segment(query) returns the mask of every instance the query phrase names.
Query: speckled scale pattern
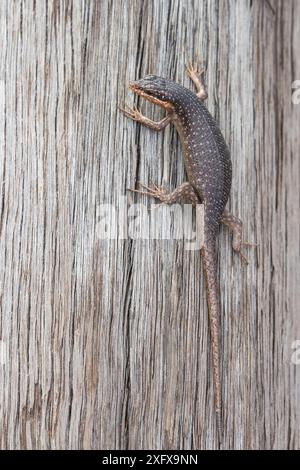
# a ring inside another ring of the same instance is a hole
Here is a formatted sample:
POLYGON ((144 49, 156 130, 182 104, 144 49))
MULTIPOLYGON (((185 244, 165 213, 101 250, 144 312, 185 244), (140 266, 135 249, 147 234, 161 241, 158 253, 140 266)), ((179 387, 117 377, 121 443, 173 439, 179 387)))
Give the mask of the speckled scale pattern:
POLYGON ((174 107, 174 111, 172 119, 181 137, 184 149, 185 163, 189 181, 192 185, 199 196, 205 207, 205 225, 208 237, 215 237, 231 189, 232 169, 229 151, 222 135, 215 121, 201 100, 193 93, 189 90, 171 81, 168 86, 169 98, 174 107))
POLYGON ((202 251, 207 288, 211 331, 213 373, 215 392, 215 405, 218 431, 220 442, 222 438, 222 425, 221 408, 222 410, 219 335, 219 315, 220 311, 219 300, 219 286, 217 279, 216 237, 221 219, 230 193, 232 177, 232 168, 229 151, 220 130, 215 121, 201 100, 193 93, 187 89, 175 83, 170 81, 167 86, 170 100, 173 105, 172 119, 181 137, 184 150, 185 163, 189 181, 195 190, 204 206, 204 244, 202 251))
MULTIPOLYGON (((231 188, 232 168, 229 151, 220 130, 215 121, 199 97, 184 87, 170 80, 150 75, 137 82, 141 90, 145 93, 149 100, 164 107, 168 112, 171 119, 180 135, 184 150, 185 164, 188 176, 188 183, 183 184, 169 195, 159 194, 160 200, 171 204, 184 195, 194 202, 196 196, 204 205, 204 245, 202 249, 203 261, 207 287, 212 350, 212 357, 215 403, 218 432, 220 443, 222 439, 222 421, 221 412, 222 408, 221 391, 219 332, 219 318, 220 314, 219 297, 219 285, 217 278, 216 238, 221 221, 231 188)), ((226 220, 228 224, 232 222, 227 213, 226 220)), ((154 191, 149 195, 158 195, 158 193, 154 191)))

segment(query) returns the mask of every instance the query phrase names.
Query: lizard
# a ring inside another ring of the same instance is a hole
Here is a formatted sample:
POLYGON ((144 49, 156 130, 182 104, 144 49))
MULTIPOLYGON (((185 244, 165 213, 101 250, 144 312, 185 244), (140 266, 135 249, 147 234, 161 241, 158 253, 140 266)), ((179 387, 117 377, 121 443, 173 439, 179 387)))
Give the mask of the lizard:
POLYGON ((179 201, 184 201, 195 205, 200 203, 204 205, 204 241, 201 251, 207 290, 212 356, 215 411, 219 446, 222 442, 223 436, 222 407, 219 332, 220 302, 217 265, 216 239, 219 229, 220 223, 225 224, 233 234, 232 248, 248 263, 241 250, 242 245, 252 245, 242 241, 242 221, 225 209, 230 193, 232 178, 232 167, 230 152, 219 127, 203 102, 208 96, 207 90, 203 78, 204 69, 199 72, 190 62, 187 66, 187 73, 197 89, 195 93, 169 79, 152 75, 148 75, 142 79, 129 83, 129 87, 134 93, 166 110, 167 115, 157 123, 143 115, 136 107, 132 108, 126 105, 121 109, 126 116, 157 132, 165 129, 168 124, 173 123, 179 135, 184 151, 184 160, 188 181, 180 185, 173 191, 168 193, 164 188, 153 184, 150 187, 140 183, 141 189, 131 189, 129 190, 153 197, 166 204, 172 204, 179 201))

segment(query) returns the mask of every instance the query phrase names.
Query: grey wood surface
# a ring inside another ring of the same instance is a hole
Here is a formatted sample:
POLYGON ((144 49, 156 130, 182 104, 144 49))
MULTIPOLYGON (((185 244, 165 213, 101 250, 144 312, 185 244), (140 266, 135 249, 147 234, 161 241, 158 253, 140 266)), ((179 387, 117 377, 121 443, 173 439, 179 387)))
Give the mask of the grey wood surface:
MULTIPOLYGON (((0 0, 0 142, 1 196, 0 281, 1 319, 0 328, 0 445, 2 449, 205 449, 216 448, 216 436, 206 295, 199 251, 186 251, 183 240, 100 240, 98 230, 102 203, 113 203, 117 209, 129 186, 151 181, 173 188, 186 179, 178 136, 172 128, 156 134, 123 117, 117 106, 135 100, 127 87, 128 81, 152 72, 173 79, 193 89, 184 71, 187 60, 200 58, 205 68, 209 94, 207 106, 218 120, 232 152, 233 184, 229 207, 244 221, 245 239, 259 243, 259 248, 248 250, 249 266, 244 266, 232 252, 230 235, 222 227, 219 238, 220 282, 222 305, 222 368, 225 424, 224 447, 232 449, 300 448, 299 395, 299 367, 292 362, 293 342, 300 338, 299 190, 300 106, 292 103, 292 82, 300 78, 300 2, 296 0, 197 0, 109 1, 0 0)), ((140 103, 143 112, 158 120, 164 113, 149 104, 140 103)), ((151 204, 147 198, 129 195, 129 201, 151 204)))

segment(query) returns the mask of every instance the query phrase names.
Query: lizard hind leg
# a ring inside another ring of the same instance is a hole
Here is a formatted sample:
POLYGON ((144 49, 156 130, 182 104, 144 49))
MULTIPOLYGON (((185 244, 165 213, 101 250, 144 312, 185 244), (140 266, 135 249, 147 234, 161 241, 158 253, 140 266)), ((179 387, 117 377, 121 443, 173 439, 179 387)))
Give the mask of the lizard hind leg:
POLYGON ((233 235, 232 246, 234 251, 238 253, 246 264, 248 264, 248 260, 242 252, 241 250, 242 246, 256 246, 258 245, 242 241, 242 221, 238 218, 229 212, 230 211, 225 210, 221 219, 221 222, 229 228, 233 235))

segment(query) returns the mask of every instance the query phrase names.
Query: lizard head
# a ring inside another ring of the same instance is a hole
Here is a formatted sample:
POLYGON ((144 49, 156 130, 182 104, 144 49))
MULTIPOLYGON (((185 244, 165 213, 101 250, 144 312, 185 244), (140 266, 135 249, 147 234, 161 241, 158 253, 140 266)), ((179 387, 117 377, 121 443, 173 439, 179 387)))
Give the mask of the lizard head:
POLYGON ((148 75, 144 78, 134 82, 130 82, 129 86, 132 91, 141 96, 149 101, 162 107, 170 111, 172 108, 172 97, 170 88, 169 83, 173 83, 166 79, 153 75, 148 75))

